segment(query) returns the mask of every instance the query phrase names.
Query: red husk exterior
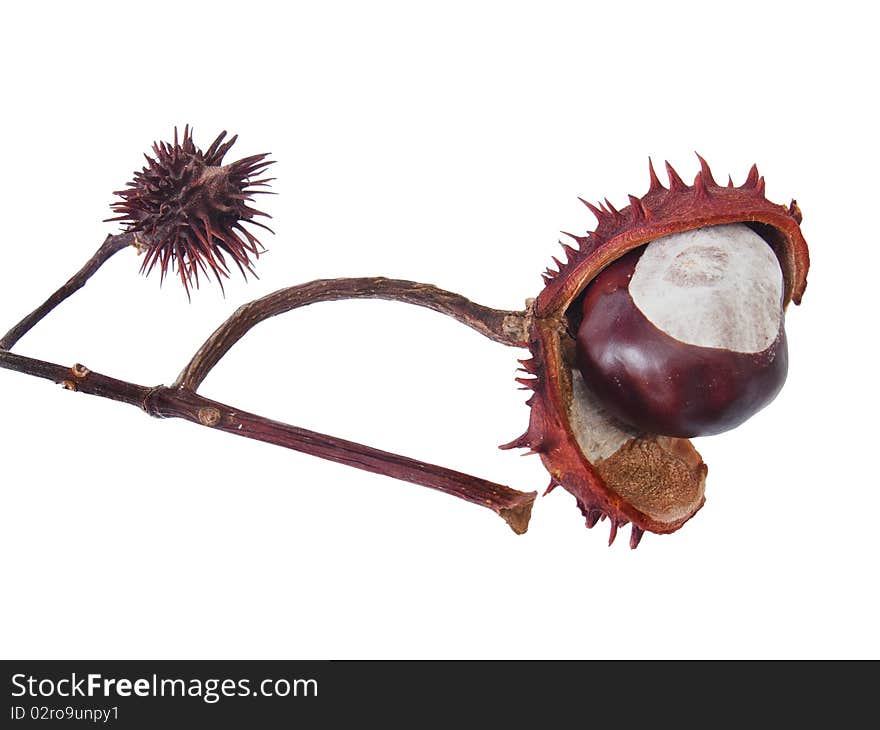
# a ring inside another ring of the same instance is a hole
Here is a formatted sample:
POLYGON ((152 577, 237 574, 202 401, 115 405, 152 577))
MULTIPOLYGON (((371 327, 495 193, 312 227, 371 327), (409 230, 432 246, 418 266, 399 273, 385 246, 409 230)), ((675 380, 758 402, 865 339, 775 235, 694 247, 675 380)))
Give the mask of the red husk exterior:
MULTIPOLYGON (((653 166, 649 164, 650 188, 642 198, 629 196, 630 204, 618 211, 607 200, 598 206, 583 201, 597 217, 597 228, 584 236, 568 235, 578 246, 563 245, 566 258, 544 274, 545 286, 535 301, 530 333, 531 359, 522 361, 528 376, 517 381, 534 392, 528 403, 531 409, 529 428, 525 434, 502 448, 527 448, 540 455, 551 476, 550 490, 559 484, 575 496, 589 528, 607 517, 611 526, 611 542, 620 526, 632 523, 631 547, 636 547, 644 531, 667 534, 680 528, 704 504, 702 499, 693 503, 684 517, 668 522, 657 522, 607 486, 595 467, 582 452, 571 429, 567 405, 570 394, 567 371, 570 366, 565 357, 568 308, 602 269, 629 251, 664 236, 706 226, 742 222, 757 226, 780 259, 785 285, 784 304, 799 303, 804 292, 810 257, 800 229, 801 214, 794 200, 787 208, 767 201, 764 180, 753 165, 743 186, 717 185, 705 161, 700 157, 701 170, 689 187, 667 163, 669 186, 661 185, 653 166)), ((707 470, 689 441, 680 438, 672 444, 693 466, 693 478, 703 481, 707 470)))

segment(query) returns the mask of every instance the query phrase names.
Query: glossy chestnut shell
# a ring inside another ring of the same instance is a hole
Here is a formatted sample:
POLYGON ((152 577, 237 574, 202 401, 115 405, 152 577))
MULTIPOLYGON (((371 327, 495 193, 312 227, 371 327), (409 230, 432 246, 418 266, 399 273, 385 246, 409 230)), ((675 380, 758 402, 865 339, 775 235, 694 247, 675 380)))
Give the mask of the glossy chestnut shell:
POLYGON ((577 332, 577 365, 588 387, 615 418, 639 431, 683 438, 718 434, 738 426, 772 401, 783 386, 788 370, 787 344, 783 325, 770 346, 758 352, 738 352, 718 347, 705 347, 684 343, 658 328, 634 302, 628 287, 644 247, 626 254, 601 272, 587 287, 581 302, 582 319, 577 332))

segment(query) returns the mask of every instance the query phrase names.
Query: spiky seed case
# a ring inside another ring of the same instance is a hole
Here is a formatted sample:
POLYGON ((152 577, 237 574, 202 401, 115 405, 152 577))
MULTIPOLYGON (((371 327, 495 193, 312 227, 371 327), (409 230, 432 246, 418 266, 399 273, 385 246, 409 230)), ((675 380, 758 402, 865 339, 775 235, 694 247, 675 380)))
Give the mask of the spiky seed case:
POLYGON ((174 267, 188 295, 192 286, 199 287, 199 269, 207 276, 210 271, 221 286, 230 272, 227 256, 245 276, 247 271, 253 274, 252 257, 257 258, 263 249, 262 244, 243 224, 250 224, 272 231, 254 218, 271 216, 248 205, 271 178, 252 180, 273 163, 265 159, 269 154, 253 155, 223 166, 223 158, 237 140, 237 135, 224 142, 227 133, 222 131, 205 152, 194 145, 191 128, 187 125, 180 140, 175 127, 173 143, 157 142, 153 144, 154 157, 145 155, 147 165, 135 174, 125 189, 115 192, 121 199, 111 205, 117 216, 107 220, 123 222, 127 231, 139 234, 139 243, 146 253, 140 270, 147 275, 158 265, 161 279, 174 267))
POLYGON ((596 229, 583 236, 567 234, 578 246, 563 244, 565 261, 554 258, 555 266, 544 273, 545 286, 535 301, 529 336, 530 358, 521 362, 526 375, 517 382, 534 392, 529 400, 530 420, 526 433, 501 448, 526 448, 540 456, 551 477, 548 491, 560 485, 574 495, 589 527, 607 518, 611 525, 611 542, 621 526, 632 523, 631 545, 635 548, 645 530, 663 534, 677 530, 703 506, 707 468, 689 439, 644 434, 632 439, 611 457, 591 462, 579 447, 571 423, 573 351, 572 325, 578 300, 589 283, 602 269, 631 250, 662 237, 692 229, 729 223, 746 223, 768 242, 779 260, 784 277, 784 307, 791 301, 799 304, 805 289, 810 256, 800 228, 801 214, 794 199, 787 208, 766 200, 764 180, 753 165, 743 185, 735 187, 731 179, 725 187, 716 183, 705 160, 699 156, 701 170, 689 187, 667 162, 668 187, 663 186, 649 163, 650 188, 642 198, 629 195, 629 204, 618 211, 608 200, 598 206, 583 201, 597 217, 596 229))

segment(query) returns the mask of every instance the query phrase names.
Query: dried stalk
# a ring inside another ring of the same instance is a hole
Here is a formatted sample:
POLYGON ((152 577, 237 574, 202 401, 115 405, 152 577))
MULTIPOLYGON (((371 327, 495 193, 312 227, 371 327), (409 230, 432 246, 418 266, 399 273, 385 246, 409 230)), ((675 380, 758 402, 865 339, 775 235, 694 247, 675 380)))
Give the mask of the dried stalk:
POLYGON ((236 342, 257 324, 266 319, 312 303, 350 299, 379 299, 399 301, 431 309, 451 317, 495 341, 506 345, 527 347, 526 313, 492 309, 475 303, 460 295, 449 292, 428 284, 377 277, 364 278, 347 278, 319 280, 280 290, 242 306, 208 338, 179 376, 174 386, 196 390, 211 370, 236 342))
POLYGON ((135 233, 126 232, 118 235, 108 235, 99 248, 83 267, 41 305, 18 323, 0 339, 0 350, 10 350, 23 336, 56 307, 74 293, 84 286, 87 282, 109 258, 130 245, 136 244, 137 238, 135 233))
POLYGON ((282 290, 240 307, 201 347, 172 386, 146 387, 97 373, 79 364, 71 368, 9 352, 13 345, 59 304, 84 285, 111 256, 136 241, 133 233, 109 236, 85 266, 43 304, 12 328, 0 341, 0 367, 61 383, 65 388, 134 405, 153 416, 181 418, 206 427, 308 453, 329 460, 435 489, 493 510, 518 534, 526 532, 536 492, 525 493, 479 478, 328 435, 274 421, 200 396, 196 390, 210 371, 237 341, 262 320, 314 302, 356 298, 376 298, 401 301, 426 307, 451 316, 496 341, 513 346, 525 346, 526 313, 497 310, 478 305, 461 296, 426 284, 381 278, 321 280, 282 290))

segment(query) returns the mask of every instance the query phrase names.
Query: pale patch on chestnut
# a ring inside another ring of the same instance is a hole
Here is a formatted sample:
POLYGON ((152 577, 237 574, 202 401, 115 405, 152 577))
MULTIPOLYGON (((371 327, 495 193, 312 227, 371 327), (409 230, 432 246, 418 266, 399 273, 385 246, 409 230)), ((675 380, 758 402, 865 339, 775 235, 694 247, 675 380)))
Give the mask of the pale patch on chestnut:
POLYGON ((630 296, 637 307, 655 327, 682 342, 703 347, 722 348, 736 352, 755 353, 766 350, 778 337, 782 319, 783 275, 776 255, 760 236, 744 224, 730 224, 695 229, 657 239, 649 244, 637 264, 629 286, 630 296))
POLYGON ((722 278, 729 263, 729 255, 716 246, 693 245, 686 248, 676 255, 673 263, 664 275, 663 279, 679 287, 708 286, 722 278))

